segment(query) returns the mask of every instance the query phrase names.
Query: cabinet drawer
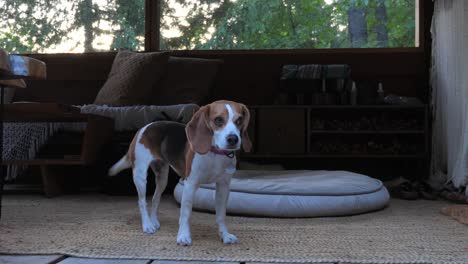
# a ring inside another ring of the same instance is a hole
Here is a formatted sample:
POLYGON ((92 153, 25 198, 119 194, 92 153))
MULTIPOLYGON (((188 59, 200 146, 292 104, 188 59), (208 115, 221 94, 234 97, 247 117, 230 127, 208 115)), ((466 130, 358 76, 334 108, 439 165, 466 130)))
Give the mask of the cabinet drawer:
POLYGON ((305 153, 305 140, 306 136, 305 129, 305 109, 258 109, 256 118, 257 126, 257 153, 284 154, 298 154, 305 153))

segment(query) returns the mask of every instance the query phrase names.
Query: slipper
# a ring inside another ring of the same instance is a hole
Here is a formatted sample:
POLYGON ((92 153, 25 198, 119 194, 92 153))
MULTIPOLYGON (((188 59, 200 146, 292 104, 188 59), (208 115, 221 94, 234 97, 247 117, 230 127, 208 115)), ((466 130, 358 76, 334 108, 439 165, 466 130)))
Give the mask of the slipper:
POLYGON ((410 182, 404 182, 394 187, 389 189, 390 195, 394 198, 398 198, 406 200, 415 200, 419 198, 419 193, 415 190, 410 182))
POLYGON ((440 194, 441 197, 452 202, 462 204, 468 204, 468 197, 465 196, 464 193, 447 189, 443 189, 440 194))
POLYGON ((429 200, 435 200, 437 199, 437 195, 430 186, 430 185, 422 181, 418 181, 420 182, 415 182, 412 184, 413 188, 413 189, 417 191, 419 196, 424 199, 429 200))

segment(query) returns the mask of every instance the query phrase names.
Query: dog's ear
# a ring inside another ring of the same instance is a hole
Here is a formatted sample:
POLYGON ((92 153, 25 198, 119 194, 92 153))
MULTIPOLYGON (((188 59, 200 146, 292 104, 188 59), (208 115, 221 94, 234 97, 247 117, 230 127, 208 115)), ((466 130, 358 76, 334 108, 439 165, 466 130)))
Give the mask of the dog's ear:
POLYGON ((210 150, 212 143, 213 132, 209 126, 209 115, 210 109, 209 105, 202 107, 195 113, 190 121, 185 128, 187 136, 188 141, 192 150, 200 154, 205 154, 210 150))
POLYGON ((241 104, 241 111, 243 118, 243 123, 241 131, 242 139, 242 146, 245 152, 250 152, 252 147, 252 143, 249 137, 247 130, 249 124, 250 118, 250 113, 247 107, 243 104, 241 104))

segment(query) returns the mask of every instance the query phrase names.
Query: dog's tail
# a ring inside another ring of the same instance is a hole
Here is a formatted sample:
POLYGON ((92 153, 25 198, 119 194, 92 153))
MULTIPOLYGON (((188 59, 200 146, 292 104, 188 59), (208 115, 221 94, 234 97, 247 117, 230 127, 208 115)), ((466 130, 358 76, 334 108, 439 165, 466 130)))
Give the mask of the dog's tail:
POLYGON ((114 176, 118 174, 119 172, 123 170, 131 167, 131 163, 129 159, 128 158, 128 154, 126 154, 116 163, 109 169, 108 174, 110 176, 114 176))

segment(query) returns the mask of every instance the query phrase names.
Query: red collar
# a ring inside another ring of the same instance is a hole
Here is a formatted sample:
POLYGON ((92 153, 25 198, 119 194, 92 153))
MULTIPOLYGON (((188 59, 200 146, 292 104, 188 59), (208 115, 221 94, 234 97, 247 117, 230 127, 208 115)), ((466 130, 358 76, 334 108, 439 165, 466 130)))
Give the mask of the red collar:
POLYGON ((234 156, 234 151, 221 150, 216 148, 217 147, 212 146, 211 147, 210 151, 214 153, 219 155, 223 155, 227 156, 231 158, 234 156))

